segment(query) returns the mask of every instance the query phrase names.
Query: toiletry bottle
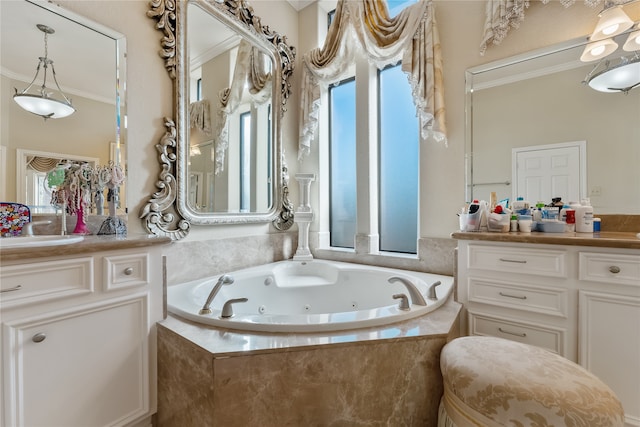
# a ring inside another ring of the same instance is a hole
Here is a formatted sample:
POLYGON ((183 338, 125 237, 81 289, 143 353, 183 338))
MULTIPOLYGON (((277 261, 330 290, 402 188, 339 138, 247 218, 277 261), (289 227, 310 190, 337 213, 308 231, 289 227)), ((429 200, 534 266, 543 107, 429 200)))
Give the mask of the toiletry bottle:
POLYGON ((510 224, 510 230, 511 232, 515 232, 518 231, 518 219, 517 215, 513 214, 515 215, 511 215, 510 224))
POLYGON ((469 214, 473 214, 479 211, 480 208, 479 201, 476 199, 475 198, 469 206, 469 214))
POLYGON ((590 204, 589 199, 583 199, 580 206, 575 207, 576 213, 576 232, 585 233, 593 233, 593 208, 590 204))

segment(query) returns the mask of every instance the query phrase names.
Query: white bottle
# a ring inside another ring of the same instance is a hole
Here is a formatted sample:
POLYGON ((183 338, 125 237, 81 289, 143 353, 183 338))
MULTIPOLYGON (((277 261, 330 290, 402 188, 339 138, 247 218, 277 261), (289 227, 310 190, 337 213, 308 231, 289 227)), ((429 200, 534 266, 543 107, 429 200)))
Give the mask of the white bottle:
POLYGON ((575 223, 576 232, 587 233, 593 233, 593 208, 590 204, 590 202, 587 198, 581 201, 581 205, 575 207, 576 225, 575 223))

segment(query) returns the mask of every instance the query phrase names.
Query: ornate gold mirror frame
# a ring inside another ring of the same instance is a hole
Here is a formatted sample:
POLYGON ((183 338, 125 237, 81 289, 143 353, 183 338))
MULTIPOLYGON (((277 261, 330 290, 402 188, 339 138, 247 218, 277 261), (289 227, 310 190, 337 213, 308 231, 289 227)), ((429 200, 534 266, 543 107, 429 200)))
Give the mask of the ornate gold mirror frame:
POLYGON ((169 237, 173 240, 183 239, 188 233, 192 224, 212 225, 217 224, 239 224, 269 222, 279 231, 288 230, 293 224, 293 207, 288 197, 288 171, 282 150, 280 121, 286 110, 286 104, 291 92, 290 78, 294 70, 295 48, 288 45, 286 38, 264 25, 245 0, 152 0, 147 16, 157 21, 155 28, 163 32, 160 55, 165 61, 165 67, 174 83, 175 111, 178 121, 165 117, 165 133, 156 147, 161 168, 156 186, 157 190, 142 209, 140 215, 144 226, 149 233, 169 237), (240 213, 199 215, 189 210, 184 204, 187 178, 186 169, 189 152, 186 127, 189 126, 185 117, 187 108, 185 96, 182 92, 184 79, 179 76, 186 70, 187 56, 185 52, 186 24, 186 8, 189 3, 196 3, 227 25, 250 39, 261 41, 273 55, 276 80, 280 82, 279 90, 274 90, 273 106, 280 105, 273 114, 274 124, 274 170, 280 171, 276 182, 273 209, 265 214, 246 214, 240 213))

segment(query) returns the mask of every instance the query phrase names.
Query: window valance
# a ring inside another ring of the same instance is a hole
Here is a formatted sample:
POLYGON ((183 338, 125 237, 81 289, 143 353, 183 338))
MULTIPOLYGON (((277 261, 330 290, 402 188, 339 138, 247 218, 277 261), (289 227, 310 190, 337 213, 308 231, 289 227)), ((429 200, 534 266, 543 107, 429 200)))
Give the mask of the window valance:
POLYGON ((434 3, 430 0, 422 0, 404 9, 396 17, 390 18, 385 0, 338 0, 334 21, 330 27, 323 47, 311 51, 302 57, 301 94, 301 128, 298 159, 308 154, 317 129, 321 89, 346 77, 355 57, 356 48, 366 53, 369 61, 380 69, 402 60, 402 70, 408 74, 423 140, 429 138, 446 143, 444 95, 441 50, 434 11, 434 3))

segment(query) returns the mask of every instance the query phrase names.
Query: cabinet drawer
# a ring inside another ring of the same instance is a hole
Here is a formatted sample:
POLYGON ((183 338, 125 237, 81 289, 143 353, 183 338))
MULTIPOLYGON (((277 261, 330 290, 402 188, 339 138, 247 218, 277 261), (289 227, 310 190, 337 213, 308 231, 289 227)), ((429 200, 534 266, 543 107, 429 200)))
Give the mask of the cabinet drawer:
POLYGON ((495 247, 475 245, 469 245, 468 250, 468 263, 467 267, 472 270, 478 270, 504 272, 513 272, 521 274, 526 274, 559 278, 567 278, 566 259, 566 251, 532 249, 516 247, 495 247))
POLYGON ((600 253, 581 252, 579 255, 579 279, 582 280, 616 284, 622 284, 640 286, 640 255, 631 255, 600 253))
POLYGON ((67 297, 74 295, 90 293, 94 291, 94 266, 92 257, 80 258, 3 266, 0 272, 1 295, 0 300, 0 305, 5 308, 36 302, 40 302, 56 298, 67 297))
POLYGON ((104 290, 109 291, 139 286, 143 286, 149 284, 149 261, 147 252, 146 253, 133 254, 108 256, 103 257, 104 283, 104 290))
POLYGON ((471 335, 478 335, 499 337, 545 348, 555 353, 565 356, 565 330, 547 327, 541 327, 537 325, 513 320, 485 315, 469 311, 469 330, 471 335))
POLYGON ((568 315, 568 292, 566 289, 513 284, 515 283, 493 280, 489 280, 477 278, 469 278, 468 283, 468 297, 469 301, 504 307, 513 308, 520 310, 545 314, 566 318, 568 315))

